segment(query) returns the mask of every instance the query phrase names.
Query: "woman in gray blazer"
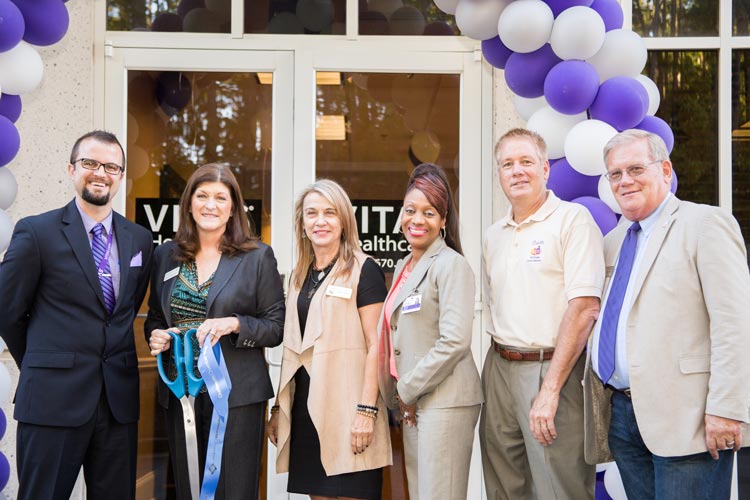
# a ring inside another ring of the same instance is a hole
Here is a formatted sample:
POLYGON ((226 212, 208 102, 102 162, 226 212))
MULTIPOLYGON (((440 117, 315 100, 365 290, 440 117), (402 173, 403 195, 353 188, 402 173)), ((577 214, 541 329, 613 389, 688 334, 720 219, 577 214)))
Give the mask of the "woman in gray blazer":
POLYGON ((411 253, 396 266, 393 284, 386 300, 380 326, 380 387, 386 401, 393 407, 399 407, 402 418, 405 461, 410 498, 414 500, 465 499, 475 428, 483 398, 478 371, 470 350, 473 318, 475 286, 473 273, 462 253, 457 209, 445 174, 437 165, 423 164, 415 169, 407 186, 402 215, 401 228, 411 247, 411 253))
MULTIPOLYGON (((175 239, 155 248, 148 316, 144 325, 152 356, 162 353, 167 374, 173 379, 176 373, 171 354, 171 332, 182 335, 191 328, 197 328, 197 340, 193 345, 194 360, 198 357, 199 345, 206 341, 220 344, 232 386, 228 401, 229 410, 216 499, 257 498, 265 420, 265 406, 273 391, 262 349, 280 344, 283 336, 285 309, 282 285, 272 249, 257 240, 249 225, 240 188, 230 168, 219 164, 209 164, 198 168, 189 179, 180 201, 180 223, 175 239)), ((179 500, 191 498, 181 404, 160 379, 158 383, 158 402, 165 409, 171 460, 179 500)), ((196 427, 200 475, 203 474, 213 410, 212 403, 205 387, 195 400, 196 427)))

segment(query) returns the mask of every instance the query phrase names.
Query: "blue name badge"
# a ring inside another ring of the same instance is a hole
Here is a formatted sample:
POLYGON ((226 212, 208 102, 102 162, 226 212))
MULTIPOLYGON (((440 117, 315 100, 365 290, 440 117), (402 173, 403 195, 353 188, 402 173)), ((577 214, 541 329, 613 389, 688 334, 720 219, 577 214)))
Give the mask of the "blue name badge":
POLYGON ((402 306, 401 311, 403 314, 412 313, 421 310, 421 295, 414 295, 406 298, 402 306))

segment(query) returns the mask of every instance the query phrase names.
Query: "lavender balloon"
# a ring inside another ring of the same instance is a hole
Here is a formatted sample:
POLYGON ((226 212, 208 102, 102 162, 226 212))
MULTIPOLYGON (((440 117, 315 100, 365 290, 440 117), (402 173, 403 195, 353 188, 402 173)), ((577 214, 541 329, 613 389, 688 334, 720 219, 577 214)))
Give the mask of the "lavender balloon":
POLYGON ((676 194, 676 193, 678 186, 678 181, 676 173, 673 168, 672 182, 671 180, 670 190, 672 194, 676 194))
POLYGON ((483 54, 487 61, 494 67, 500 69, 504 69, 508 59, 513 53, 513 51, 507 48, 502 42, 498 36, 487 40, 482 40, 481 45, 483 54))
POLYGON ((512 53, 506 62, 504 75, 507 84, 511 91, 522 97, 531 98, 542 96, 544 92, 544 81, 549 71, 562 60, 554 54, 550 45, 546 43, 542 48, 530 53, 512 53))
POLYGON ((9 119, 10 121, 15 123, 20 115, 22 108, 21 96, 2 93, 0 96, 0 116, 3 116, 9 119))
POLYGON ((549 105, 558 112, 565 114, 578 114, 590 107, 597 95, 599 87, 599 77, 594 67, 584 61, 568 60, 557 64, 548 73, 544 83, 544 95, 549 105))
POLYGON ((10 474, 10 465, 7 459, 4 454, 0 453, 0 490, 4 489, 7 484, 10 474))
POLYGON ((16 155, 20 146, 20 136, 14 124, 9 119, 4 116, 0 116, 0 166, 3 166, 9 163, 16 155))
POLYGON ((620 76, 612 78, 604 82, 600 87, 596 98, 589 109, 591 118, 603 121, 613 126, 619 131, 635 127, 643 120, 647 113, 649 101, 647 90, 634 78, 620 76))
POLYGON ((545 3, 550 6, 555 18, 563 11, 571 7, 576 6, 591 6, 593 0, 544 0, 545 3))
POLYGON ((605 26, 605 31, 623 28, 624 16, 622 9, 617 0, 594 0, 590 7, 598 13, 603 19, 605 26))
POLYGON ((610 231, 616 226, 618 221, 615 213, 603 201, 598 198, 589 196, 584 196, 572 200, 572 202, 582 205, 588 209, 597 225, 605 236, 610 231))
POLYGON ((674 146, 674 135, 669 125, 663 120, 655 116, 646 116, 635 128, 653 133, 660 136, 664 141, 667 147, 668 152, 671 153, 674 146))
POLYGON ((64 3, 59 0, 13 0, 22 13, 25 21, 25 31, 23 39, 32 45, 45 46, 55 44, 63 38, 68 29, 69 23, 69 15, 64 3))
POLYGON ((580 197, 597 197, 599 177, 583 175, 572 168, 564 157, 551 165, 549 177, 547 183, 547 188, 551 189, 558 197, 566 201, 570 201, 580 197))
POLYGON ((0 52, 8 51, 17 45, 23 37, 25 26, 23 15, 16 5, 9 0, 0 0, 0 52))

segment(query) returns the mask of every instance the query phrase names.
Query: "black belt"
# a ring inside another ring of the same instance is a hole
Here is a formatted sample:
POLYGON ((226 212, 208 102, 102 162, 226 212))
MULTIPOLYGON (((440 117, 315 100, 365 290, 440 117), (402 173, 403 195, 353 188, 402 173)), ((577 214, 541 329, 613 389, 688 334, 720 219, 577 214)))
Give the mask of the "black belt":
POLYGON ((629 399, 632 399, 631 393, 631 389, 630 388, 626 389, 619 389, 609 384, 606 384, 605 387, 608 388, 613 391, 622 394, 629 399))

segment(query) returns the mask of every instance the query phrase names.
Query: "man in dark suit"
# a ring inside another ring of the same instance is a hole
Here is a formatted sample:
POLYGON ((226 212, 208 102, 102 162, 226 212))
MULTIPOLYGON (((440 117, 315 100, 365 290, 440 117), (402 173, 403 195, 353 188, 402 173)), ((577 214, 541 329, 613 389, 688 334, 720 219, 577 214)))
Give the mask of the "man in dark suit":
POLYGON ((146 291, 153 246, 151 235, 112 210, 112 202, 124 177, 124 150, 114 134, 95 130, 79 138, 72 150, 68 172, 76 190, 76 198, 62 208, 19 220, 0 270, 0 333, 20 370, 15 402, 19 499, 68 499, 82 465, 89 498, 134 499, 139 402, 139 379, 132 323, 146 291))

